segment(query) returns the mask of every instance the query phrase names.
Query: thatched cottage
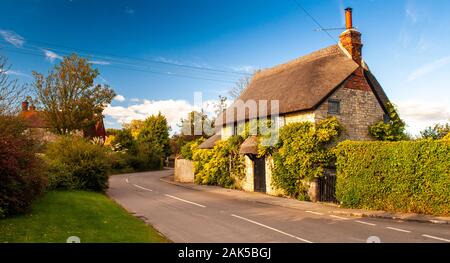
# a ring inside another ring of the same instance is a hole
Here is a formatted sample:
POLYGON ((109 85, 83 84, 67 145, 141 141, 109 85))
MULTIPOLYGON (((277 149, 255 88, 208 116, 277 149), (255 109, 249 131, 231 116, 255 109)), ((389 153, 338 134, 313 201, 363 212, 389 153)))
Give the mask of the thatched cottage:
MULTIPOLYGON (((281 65, 265 70, 256 73, 248 87, 244 90, 238 100, 219 117, 221 129, 220 135, 213 136, 202 144, 200 148, 212 148, 216 141, 230 137, 238 132, 238 127, 249 120, 271 115, 269 107, 269 112, 257 112, 252 115, 249 111, 239 115, 235 112, 238 107, 247 106, 252 102, 257 104, 272 101, 278 101, 277 124, 281 126, 291 123, 307 121, 316 122, 331 116, 336 116, 345 129, 344 138, 355 140, 370 140, 367 127, 387 118, 387 108, 388 98, 362 57, 362 47, 361 34, 352 26, 352 8, 346 8, 346 29, 340 36, 339 43, 312 53, 281 65)), ((270 158, 256 158, 256 141, 254 137, 250 137, 241 147, 241 153, 246 155, 247 176, 242 185, 243 190, 265 192, 272 194, 277 194, 276 190, 271 188, 271 162, 270 158)))

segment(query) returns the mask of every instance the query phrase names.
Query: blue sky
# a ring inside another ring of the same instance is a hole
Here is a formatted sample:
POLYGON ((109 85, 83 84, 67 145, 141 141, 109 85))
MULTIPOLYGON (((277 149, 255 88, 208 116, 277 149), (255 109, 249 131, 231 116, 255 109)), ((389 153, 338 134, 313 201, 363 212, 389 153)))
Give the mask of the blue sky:
MULTIPOLYGON (((108 127, 120 127, 120 123, 161 111, 166 115, 174 128, 181 115, 191 110, 195 91, 202 91, 204 101, 216 100, 219 94, 224 95, 243 74, 282 63, 335 43, 325 32, 315 31, 318 27, 297 5, 294 0, 255 0, 239 1, 225 0, 97 1, 69 0, 63 1, 27 0, 3 0, 0 12, 0 54, 7 56, 13 67, 9 74, 31 84, 31 71, 47 72, 62 56, 75 51, 88 57, 102 73, 98 82, 110 85, 120 95, 106 112, 108 127)), ((393 102, 398 105, 401 115, 408 122, 410 132, 416 133, 421 129, 436 122, 444 122, 450 118, 450 22, 450 0, 415 0, 326 0, 318 1, 296 0, 325 28, 343 27, 343 9, 350 5, 354 10, 354 24, 363 35, 363 56, 393 102)), ((342 31, 329 31, 336 40, 342 31)))

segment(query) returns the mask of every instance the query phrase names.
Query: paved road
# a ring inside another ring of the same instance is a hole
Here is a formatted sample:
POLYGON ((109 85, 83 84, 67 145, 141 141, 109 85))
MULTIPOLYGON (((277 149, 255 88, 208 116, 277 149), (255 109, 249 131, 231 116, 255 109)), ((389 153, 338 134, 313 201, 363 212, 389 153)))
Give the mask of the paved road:
POLYGON ((149 223, 174 242, 279 242, 366 242, 369 237, 376 236, 383 242, 450 242, 450 225, 445 225, 397 221, 384 219, 345 217, 311 211, 304 211, 255 202, 209 192, 196 191, 161 181, 160 178, 170 175, 172 170, 120 175, 110 177, 110 187, 108 194, 129 211, 146 217, 149 223))

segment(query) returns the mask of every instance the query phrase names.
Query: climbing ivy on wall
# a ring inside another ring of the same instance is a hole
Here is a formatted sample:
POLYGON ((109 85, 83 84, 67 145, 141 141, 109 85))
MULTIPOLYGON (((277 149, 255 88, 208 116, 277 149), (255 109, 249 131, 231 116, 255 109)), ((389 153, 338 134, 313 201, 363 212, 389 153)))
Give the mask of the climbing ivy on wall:
POLYGON ((195 177, 195 182, 200 184, 213 185, 217 185, 229 188, 235 188, 238 182, 244 178, 245 174, 245 169, 244 156, 240 155, 239 152, 240 146, 245 139, 241 136, 233 136, 226 140, 217 142, 213 149, 198 149, 198 147, 193 148, 192 153, 192 158, 194 163, 195 177))
POLYGON ((321 121, 316 124, 310 122, 292 123, 281 128, 279 132, 279 141, 273 150, 274 167, 272 175, 273 185, 278 188, 283 190, 290 196, 300 199, 307 199, 307 189, 303 182, 322 176, 325 168, 331 165, 335 159, 332 149, 341 131, 341 126, 336 118, 332 117, 321 121))

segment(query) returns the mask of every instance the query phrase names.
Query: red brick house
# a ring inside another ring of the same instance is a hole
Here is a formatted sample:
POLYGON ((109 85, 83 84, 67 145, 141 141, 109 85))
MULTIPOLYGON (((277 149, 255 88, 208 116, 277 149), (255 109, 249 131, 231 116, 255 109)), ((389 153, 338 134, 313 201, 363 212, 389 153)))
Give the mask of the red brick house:
MULTIPOLYGON (((21 111, 18 115, 23 118, 28 128, 32 135, 45 141, 52 141, 56 136, 49 131, 50 126, 45 119, 44 112, 37 110, 35 106, 33 105, 30 106, 28 101, 23 101, 21 111)), ((106 131, 104 125, 103 118, 95 124, 79 133, 87 138, 99 138, 105 141, 106 137, 106 131)))

